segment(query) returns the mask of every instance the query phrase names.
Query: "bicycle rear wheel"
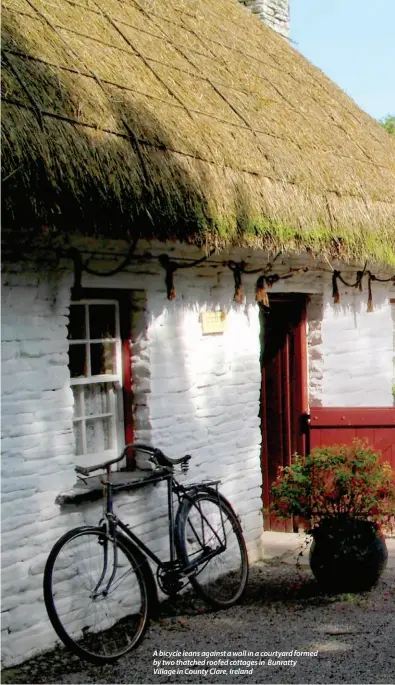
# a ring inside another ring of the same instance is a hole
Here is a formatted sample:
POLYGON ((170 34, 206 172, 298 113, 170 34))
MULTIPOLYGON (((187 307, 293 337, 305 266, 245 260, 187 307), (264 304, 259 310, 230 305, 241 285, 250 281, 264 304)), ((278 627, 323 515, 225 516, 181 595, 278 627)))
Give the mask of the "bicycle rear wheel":
POLYGON ((248 579, 248 556, 239 520, 228 502, 214 490, 207 489, 183 500, 176 518, 176 547, 179 558, 184 567, 196 563, 196 569, 189 579, 196 592, 206 601, 216 608, 227 608, 236 603, 243 595, 248 579))
POLYGON ((116 546, 102 528, 83 527, 68 531, 54 546, 48 558, 44 573, 44 599, 49 618, 56 632, 65 645, 80 657, 97 664, 114 661, 128 652, 140 642, 148 625, 149 603, 146 576, 146 561, 141 553, 117 538, 116 546))

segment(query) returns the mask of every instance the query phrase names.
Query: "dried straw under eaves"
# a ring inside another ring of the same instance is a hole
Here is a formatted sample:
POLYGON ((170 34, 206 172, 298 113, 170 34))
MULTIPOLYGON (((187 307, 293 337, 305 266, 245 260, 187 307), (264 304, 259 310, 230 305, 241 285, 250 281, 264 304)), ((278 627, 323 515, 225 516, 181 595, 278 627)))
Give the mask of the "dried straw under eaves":
POLYGON ((235 0, 3 0, 3 216, 7 227, 28 227, 45 224, 102 235, 177 238, 210 245, 254 245, 271 249, 309 249, 350 259, 372 259, 395 265, 395 140, 315 67, 235 0))

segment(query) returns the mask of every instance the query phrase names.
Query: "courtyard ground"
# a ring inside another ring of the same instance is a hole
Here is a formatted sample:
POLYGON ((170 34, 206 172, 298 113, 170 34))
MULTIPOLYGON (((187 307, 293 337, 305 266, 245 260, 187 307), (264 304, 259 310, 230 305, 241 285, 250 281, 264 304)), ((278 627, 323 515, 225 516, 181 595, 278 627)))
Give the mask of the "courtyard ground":
POLYGON ((114 665, 99 668, 85 663, 63 650, 47 653, 14 668, 3 671, 2 683, 178 683, 345 683, 377 683, 394 684, 395 677, 395 540, 388 540, 390 556, 387 568, 376 587, 365 593, 328 596, 321 593, 309 570, 305 552, 299 568, 295 565, 298 543, 296 535, 265 533, 265 560, 252 566, 246 597, 242 604, 225 611, 208 610, 199 600, 186 601, 181 598, 177 604, 164 603, 160 618, 152 624, 141 646, 114 665), (174 656, 165 657, 167 661, 175 661, 174 665, 163 665, 163 652, 174 652, 174 656))

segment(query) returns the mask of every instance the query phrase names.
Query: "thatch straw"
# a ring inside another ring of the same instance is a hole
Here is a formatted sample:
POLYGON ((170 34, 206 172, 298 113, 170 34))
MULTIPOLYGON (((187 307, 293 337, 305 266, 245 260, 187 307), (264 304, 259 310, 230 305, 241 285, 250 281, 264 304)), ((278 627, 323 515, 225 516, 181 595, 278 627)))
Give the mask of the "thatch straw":
POLYGON ((270 249, 311 250, 350 259, 372 259, 395 265, 395 140, 306 59, 235 0, 61 0, 3 0, 3 211, 5 225, 18 227, 47 224, 66 230, 106 235, 175 238, 211 245, 253 245, 270 249))

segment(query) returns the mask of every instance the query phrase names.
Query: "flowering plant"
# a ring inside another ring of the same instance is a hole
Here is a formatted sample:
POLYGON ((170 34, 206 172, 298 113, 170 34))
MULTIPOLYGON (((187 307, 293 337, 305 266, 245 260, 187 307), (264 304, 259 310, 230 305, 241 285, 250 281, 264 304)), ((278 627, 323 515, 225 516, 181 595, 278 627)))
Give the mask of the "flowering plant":
POLYGON ((272 500, 270 513, 279 519, 287 519, 293 514, 308 520, 311 532, 319 523, 340 520, 361 520, 370 521, 376 529, 393 524, 395 513, 395 474, 389 464, 380 462, 379 454, 373 451, 365 441, 356 440, 350 445, 339 445, 313 449, 308 456, 295 455, 292 464, 286 467, 280 467, 277 477, 271 488, 272 500))

